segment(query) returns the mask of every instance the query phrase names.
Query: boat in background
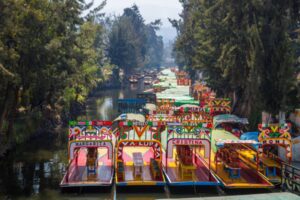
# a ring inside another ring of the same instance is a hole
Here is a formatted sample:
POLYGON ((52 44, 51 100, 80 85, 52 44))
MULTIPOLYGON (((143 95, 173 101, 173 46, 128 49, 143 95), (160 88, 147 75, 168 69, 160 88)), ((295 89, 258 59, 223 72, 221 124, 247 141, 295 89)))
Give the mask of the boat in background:
POLYGON ((246 118, 241 118, 235 115, 229 114, 220 114, 222 115, 218 115, 214 116, 213 121, 213 128, 216 129, 222 129, 226 131, 231 133, 237 137, 240 138, 241 136, 244 132, 245 126, 249 124, 248 119, 246 118))
POLYGON ((118 99, 118 112, 123 114, 126 113, 139 113, 143 114, 145 113, 145 109, 144 108, 146 104, 146 99, 134 98, 127 98, 125 99, 118 99))
POLYGON ((152 77, 150 76, 145 76, 144 79, 144 83, 145 85, 149 85, 152 84, 152 77))
POLYGON ((129 77, 129 81, 131 84, 135 84, 138 83, 138 77, 134 75, 133 75, 129 77))

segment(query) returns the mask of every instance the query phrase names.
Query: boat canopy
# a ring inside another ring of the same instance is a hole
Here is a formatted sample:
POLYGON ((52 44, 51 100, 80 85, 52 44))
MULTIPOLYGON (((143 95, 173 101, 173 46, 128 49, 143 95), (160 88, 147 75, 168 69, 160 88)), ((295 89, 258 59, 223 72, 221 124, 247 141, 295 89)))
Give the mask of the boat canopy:
POLYGON ((242 140, 253 140, 258 141, 258 138, 259 132, 245 132, 247 133, 243 133, 240 138, 242 140))
POLYGON ((155 104, 149 103, 147 103, 144 108, 150 111, 153 111, 157 109, 155 104))
POLYGON ((122 114, 117 117, 114 121, 114 122, 117 121, 129 121, 127 120, 134 121, 145 122, 145 118, 144 115, 140 114, 130 113, 124 113, 126 114, 122 114))
POLYGON ((213 123, 215 128, 216 127, 222 123, 235 123, 244 124, 244 125, 249 123, 247 118, 240 118, 235 115, 229 114, 221 114, 223 115, 218 115, 213 118, 213 123))
POLYGON ((175 106, 180 106, 181 107, 185 105, 189 105, 189 106, 186 107, 192 107, 190 105, 194 105, 194 107, 197 106, 195 107, 199 106, 199 101, 195 100, 177 100, 179 101, 175 101, 175 106))

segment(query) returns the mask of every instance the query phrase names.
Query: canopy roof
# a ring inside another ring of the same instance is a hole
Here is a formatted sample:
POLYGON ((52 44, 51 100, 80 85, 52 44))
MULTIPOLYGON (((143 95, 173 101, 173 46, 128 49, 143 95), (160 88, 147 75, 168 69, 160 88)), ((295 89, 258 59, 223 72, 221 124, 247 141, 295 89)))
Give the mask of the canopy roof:
MULTIPOLYGON (((179 108, 200 108, 200 106, 193 104, 185 104, 178 107, 179 108)), ((198 103, 199 105, 199 102, 198 103)))
POLYGON ((181 106, 179 107, 187 105, 189 105, 189 106, 186 107, 191 107, 190 105, 193 105, 195 107, 199 107, 199 101, 195 100, 178 100, 176 101, 175 102, 175 106, 181 106))
POLYGON ((145 106, 145 110, 146 109, 150 111, 152 111, 156 110, 156 105, 151 103, 147 103, 145 106))
POLYGON ((221 114, 223 115, 218 115, 213 118, 213 122, 214 126, 215 127, 222 123, 233 123, 248 124, 248 119, 246 118, 239 118, 238 116, 230 114, 221 114))
POLYGON ((240 139, 236 137, 236 136, 231 133, 224 130, 213 129, 211 133, 211 147, 214 153, 215 152, 217 151, 217 147, 216 142, 218 139, 225 139, 234 140, 238 140, 240 139))
POLYGON ((258 138, 259 132, 245 132, 247 133, 243 133, 240 138, 242 140, 253 140, 258 141, 258 138))
POLYGON ((145 118, 144 115, 140 114, 130 113, 124 113, 126 114, 122 114, 115 119, 114 122, 117 121, 126 121, 124 120, 129 121, 127 120, 134 121, 145 122, 145 118))

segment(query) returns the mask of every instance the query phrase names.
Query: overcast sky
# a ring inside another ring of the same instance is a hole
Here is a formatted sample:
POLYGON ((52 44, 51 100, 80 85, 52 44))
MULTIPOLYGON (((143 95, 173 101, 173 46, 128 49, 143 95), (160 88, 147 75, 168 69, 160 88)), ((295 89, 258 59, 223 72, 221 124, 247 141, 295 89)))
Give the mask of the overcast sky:
MULTIPOLYGON (((174 19, 178 19, 180 13, 182 9, 181 5, 178 0, 107 0, 107 4, 103 10, 107 15, 111 14, 122 15, 124 8, 131 7, 134 3, 138 6, 141 13, 147 24, 148 23, 157 19, 161 19, 163 24, 159 33, 161 35, 164 37, 164 42, 175 38, 176 34, 176 31, 171 25, 168 21, 168 17, 174 19)), ((94 0, 96 5, 100 4, 103 0, 94 0)))

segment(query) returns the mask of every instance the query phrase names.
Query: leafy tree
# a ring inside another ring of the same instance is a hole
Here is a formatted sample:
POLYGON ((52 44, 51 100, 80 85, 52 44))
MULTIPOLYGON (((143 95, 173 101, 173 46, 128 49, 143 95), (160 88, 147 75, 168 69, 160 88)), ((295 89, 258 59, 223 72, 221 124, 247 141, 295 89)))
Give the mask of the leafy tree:
POLYGON ((163 46, 162 37, 156 35, 156 31, 158 30, 160 24, 160 20, 156 20, 155 22, 149 24, 145 24, 144 20, 141 15, 136 5, 134 5, 130 8, 125 8, 122 16, 116 17, 113 23, 109 37, 108 53, 111 63, 119 67, 125 71, 125 74, 129 74, 136 69, 140 69, 144 67, 160 66, 162 60, 162 56, 163 46))
POLYGON ((299 18, 299 6, 295 0, 283 1, 256 0, 250 1, 216 0, 204 0, 200 1, 194 0, 180 0, 184 7, 179 21, 170 20, 174 27, 177 27, 179 34, 177 38, 174 50, 179 64, 188 66, 188 68, 196 69, 200 69, 204 75, 209 86, 215 90, 220 95, 233 98, 234 102, 234 112, 251 117, 263 110, 276 114, 281 110, 287 110, 291 109, 289 102, 297 102, 297 93, 295 77, 296 62, 295 57, 295 50, 289 34, 292 27, 298 26, 299 18))
POLYGON ((102 15, 99 12, 105 4, 105 1, 85 16, 82 15, 83 11, 91 8, 92 4, 87 4, 82 0, 67 0, 63 1, 59 0, 52 1, 44 0, 8 0, 0 2, 1 13, 0 18, 0 80, 1 78, 0 90, 2 94, 0 98, 0 132, 9 133, 12 129, 16 118, 22 114, 24 118, 30 117, 32 113, 41 113, 44 122, 52 120, 62 113, 69 113, 73 103, 76 102, 82 104, 89 92, 99 84, 103 80, 102 67, 104 64, 103 27, 97 22, 102 15))

